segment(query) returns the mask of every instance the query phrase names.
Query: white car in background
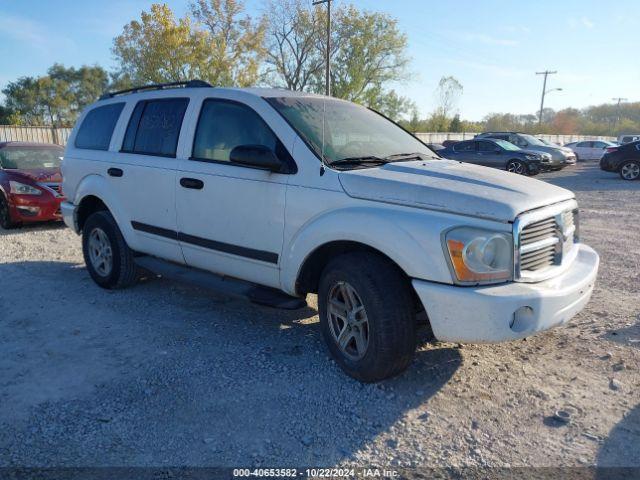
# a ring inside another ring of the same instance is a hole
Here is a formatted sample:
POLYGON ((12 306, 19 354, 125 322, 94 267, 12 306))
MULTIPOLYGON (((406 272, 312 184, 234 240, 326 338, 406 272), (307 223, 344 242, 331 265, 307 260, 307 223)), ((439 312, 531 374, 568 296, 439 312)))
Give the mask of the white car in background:
POLYGON ((574 142, 564 145, 574 151, 578 159, 585 160, 600 160, 606 152, 608 148, 615 147, 616 144, 606 141, 583 141, 579 142, 574 142))

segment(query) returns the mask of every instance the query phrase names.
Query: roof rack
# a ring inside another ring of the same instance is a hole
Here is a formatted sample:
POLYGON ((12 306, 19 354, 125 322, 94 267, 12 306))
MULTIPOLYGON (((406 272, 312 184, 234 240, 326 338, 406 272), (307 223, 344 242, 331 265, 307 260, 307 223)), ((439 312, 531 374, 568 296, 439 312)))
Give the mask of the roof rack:
POLYGON ((111 98, 120 95, 150 90, 160 90, 179 87, 186 88, 200 88, 213 87, 208 82, 196 79, 196 80, 173 82, 167 83, 151 84, 132 88, 113 92, 107 92, 100 96, 100 100, 111 98))

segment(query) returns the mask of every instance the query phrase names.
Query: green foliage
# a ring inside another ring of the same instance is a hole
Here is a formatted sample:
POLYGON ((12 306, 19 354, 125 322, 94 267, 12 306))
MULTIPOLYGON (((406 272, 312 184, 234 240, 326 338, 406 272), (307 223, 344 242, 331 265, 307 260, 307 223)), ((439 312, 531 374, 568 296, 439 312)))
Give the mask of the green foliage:
POLYGON ((120 75, 127 77, 135 84, 159 83, 188 80, 198 78, 217 86, 247 86, 255 84, 258 79, 258 71, 264 52, 262 46, 265 28, 263 24, 255 25, 249 17, 240 17, 244 8, 241 2, 234 0, 200 0, 190 6, 192 16, 177 19, 167 4, 152 4, 150 12, 142 12, 140 20, 134 20, 124 27, 123 32, 114 39, 112 50, 120 66, 120 75))
POLYGON ((22 77, 15 81, 8 84, 3 90, 5 97, 5 107, 12 113, 9 120, 13 124, 67 126, 72 125, 80 111, 87 105, 96 100, 108 87, 109 77, 106 71, 98 66, 83 66, 79 68, 66 68, 59 64, 55 64, 48 70, 47 75, 39 77, 22 77))
MULTIPOLYGON (((331 52, 331 96, 356 102, 375 109, 395 120, 410 111, 412 102, 390 89, 389 85, 406 79, 408 60, 406 54, 407 38, 399 29, 396 19, 387 14, 359 10, 352 5, 339 7, 332 11, 331 52)), ((319 93, 325 93, 326 20, 326 6, 311 7, 311 2, 299 0, 272 1, 267 5, 267 69, 265 79, 270 84, 296 90, 304 90, 319 93)))

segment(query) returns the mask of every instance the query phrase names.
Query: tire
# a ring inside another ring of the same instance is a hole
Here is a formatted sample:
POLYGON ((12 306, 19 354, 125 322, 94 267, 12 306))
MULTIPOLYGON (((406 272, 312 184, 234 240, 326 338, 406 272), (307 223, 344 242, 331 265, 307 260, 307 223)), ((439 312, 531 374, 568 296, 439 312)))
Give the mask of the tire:
POLYGON ((619 171, 619 173, 622 179, 630 181, 640 179, 640 161, 633 160, 629 161, 622 161, 619 171))
POLYGON ((524 175, 528 175, 528 169, 527 165, 523 162, 519 160, 511 160, 507 163, 506 170, 513 173, 524 175))
POLYGON ((113 216, 107 211, 99 211, 90 215, 83 226, 82 246, 86 266, 93 280, 101 287, 107 289, 122 289, 133 285, 137 279, 137 270, 132 250, 127 245, 113 216))
POLYGON ((375 382, 397 375, 406 369, 412 361, 416 347, 416 312, 410 284, 396 266, 382 256, 365 252, 357 252, 340 255, 330 262, 321 275, 318 298, 321 329, 331 355, 347 374, 362 382, 375 382), (347 331, 347 323, 343 318, 350 315, 336 316, 335 312, 346 312, 349 306, 347 298, 354 298, 363 308, 358 314, 350 316, 352 326, 344 336, 348 341, 344 342, 345 348, 339 345, 340 332, 347 331), (339 305, 342 298, 345 310, 333 307, 329 314, 329 300, 339 305), (357 335, 361 340, 366 339, 366 348, 358 349, 357 335), (350 288, 355 295, 343 294, 350 288))
POLYGON ((20 224, 12 221, 7 200, 1 192, 0 195, 0 227, 6 230, 14 228, 20 224))

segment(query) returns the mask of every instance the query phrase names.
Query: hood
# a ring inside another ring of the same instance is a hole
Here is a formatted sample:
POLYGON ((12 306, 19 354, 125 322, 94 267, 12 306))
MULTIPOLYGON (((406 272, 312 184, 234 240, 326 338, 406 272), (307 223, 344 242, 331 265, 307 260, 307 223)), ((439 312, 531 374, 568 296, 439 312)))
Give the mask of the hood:
POLYGON ((538 152, 543 152, 551 154, 553 159, 558 160, 564 160, 565 154, 563 147, 555 147, 543 145, 537 146, 539 145, 528 145, 527 150, 538 152))
POLYGON ((504 222, 513 221, 520 213, 573 198, 571 191, 540 181, 496 169, 448 160, 421 161, 390 163, 378 168, 344 171, 340 173, 340 181, 346 193, 354 198, 391 203, 413 207, 484 218, 504 222))
MULTIPOLYGON (((522 155, 534 155, 540 157, 543 152, 532 150, 527 149, 523 149, 519 151, 516 152, 522 155)), ((507 152, 510 153, 515 153, 513 152, 507 152)))
POLYGON ((27 179, 37 183, 62 183, 62 176, 59 168, 43 168, 41 169, 5 169, 4 171, 15 179, 19 181, 20 178, 27 179))

